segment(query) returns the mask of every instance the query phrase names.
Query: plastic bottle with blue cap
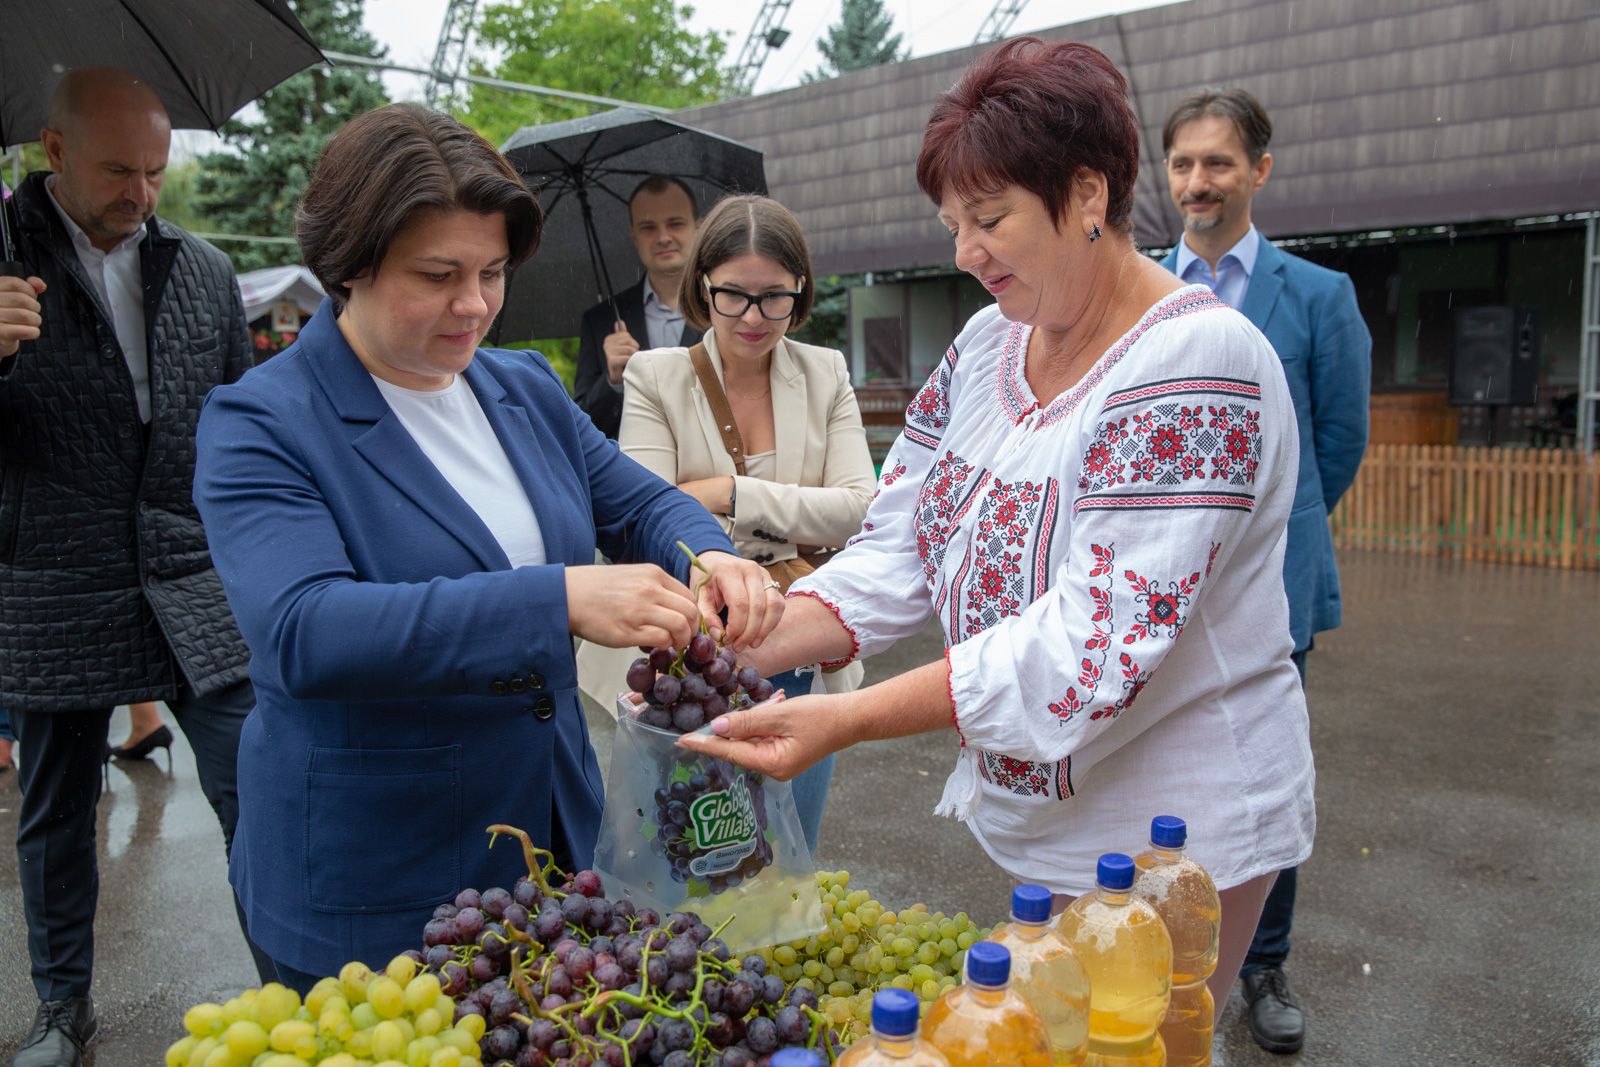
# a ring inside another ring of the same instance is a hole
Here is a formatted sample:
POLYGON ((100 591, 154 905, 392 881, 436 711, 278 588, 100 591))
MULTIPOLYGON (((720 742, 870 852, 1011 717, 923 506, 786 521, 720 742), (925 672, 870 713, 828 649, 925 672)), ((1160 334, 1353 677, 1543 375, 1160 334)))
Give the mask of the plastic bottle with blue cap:
POLYGON ((1026 884, 1015 887, 1012 897, 1012 922, 997 927, 988 939, 1005 946, 1011 954, 1011 987, 1038 1011, 1047 1027, 1054 1067, 1081 1067, 1087 1054, 1090 990, 1088 976, 1071 945, 1050 923, 1054 897, 1050 890, 1043 885, 1026 884))
POLYGON ((952 1067, 993 1067, 1002 1063, 1014 1067, 1051 1067, 1049 1036, 1042 1018, 1015 989, 1010 988, 1011 954, 1005 946, 991 941, 980 941, 966 951, 964 983, 949 990, 929 1008, 923 1026, 924 1039, 944 1055, 952 1067))
POLYGON ((872 1033, 849 1047, 837 1061, 837 1067, 950 1067, 948 1059, 925 1040, 919 1038, 921 1001, 916 995, 905 989, 890 988, 876 992, 871 1007, 872 1033))
POLYGON ((1085 1067, 1166 1067, 1166 1054, 1159 1030, 1167 1012, 1172 978, 1172 943, 1164 922, 1151 906, 1131 894, 1136 870, 1133 858, 1121 853, 1102 854, 1097 865, 1097 889, 1072 903, 1061 916, 1057 927, 1072 945, 1090 980, 1089 1053, 1085 1067))
POLYGON ((1184 819, 1163 814, 1152 821, 1149 849, 1134 858, 1138 872, 1132 893, 1153 907, 1166 924, 1173 946, 1173 984, 1168 1010, 1160 1031, 1167 1053, 1168 1067, 1211 1067, 1214 1030, 1214 999, 1207 982, 1216 969, 1219 948, 1221 904, 1215 884, 1203 867, 1186 853, 1188 831, 1184 819))

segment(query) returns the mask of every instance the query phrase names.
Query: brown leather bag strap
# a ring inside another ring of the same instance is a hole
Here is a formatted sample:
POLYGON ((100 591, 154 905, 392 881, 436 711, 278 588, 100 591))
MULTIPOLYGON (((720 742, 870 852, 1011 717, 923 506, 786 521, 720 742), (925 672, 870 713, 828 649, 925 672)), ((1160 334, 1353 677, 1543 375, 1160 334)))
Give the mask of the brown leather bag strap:
POLYGON ((708 350, 703 343, 697 343, 689 349, 690 356, 727 451, 739 476, 746 476, 745 455, 741 437, 729 403, 720 381, 711 363, 708 350))

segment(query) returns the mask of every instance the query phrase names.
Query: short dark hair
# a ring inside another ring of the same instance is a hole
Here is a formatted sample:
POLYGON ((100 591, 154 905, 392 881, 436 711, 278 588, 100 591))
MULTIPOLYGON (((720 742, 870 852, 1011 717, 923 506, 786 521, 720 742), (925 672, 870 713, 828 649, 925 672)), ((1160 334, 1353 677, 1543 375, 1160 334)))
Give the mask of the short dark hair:
POLYGON ((511 267, 519 266, 538 248, 544 217, 538 202, 508 162, 489 142, 453 117, 416 104, 393 104, 362 114, 339 129, 325 146, 295 216, 295 233, 305 263, 340 308, 351 294, 345 283, 367 271, 375 275, 394 240, 418 212, 429 209, 504 215, 511 267))
POLYGON ((646 192, 657 194, 665 192, 675 186, 684 192, 688 199, 693 217, 698 219, 700 215, 698 201, 693 189, 683 180, 675 176, 660 174, 653 174, 641 181, 634 189, 628 198, 629 219, 631 224, 632 218, 631 211, 633 203, 641 194, 646 192))
POLYGON ((1170 114, 1163 129, 1163 155, 1170 153, 1172 143, 1180 127, 1198 118, 1209 116, 1225 118, 1234 124, 1251 163, 1257 163, 1266 152, 1272 135, 1272 124, 1264 108, 1253 95, 1242 89, 1205 88, 1184 99, 1170 114))
POLYGON ((815 300, 815 279, 803 230, 795 216, 781 204, 765 196, 741 195, 724 198, 716 204, 699 227, 680 284, 680 306, 687 322, 698 330, 710 329, 709 299, 702 278, 727 261, 750 253, 770 259, 802 281, 790 323, 791 331, 805 324, 815 300))
POLYGON ((1024 188, 1044 201, 1054 225, 1060 225, 1071 181, 1084 169, 1102 174, 1108 186, 1107 224, 1125 229, 1130 221, 1139 155, 1139 123, 1127 98, 1127 80, 1102 52, 1077 41, 1046 43, 1034 36, 1009 40, 979 57, 936 102, 929 117, 916 171, 919 187, 938 205, 949 188, 968 200, 998 192, 1009 184, 1024 188))

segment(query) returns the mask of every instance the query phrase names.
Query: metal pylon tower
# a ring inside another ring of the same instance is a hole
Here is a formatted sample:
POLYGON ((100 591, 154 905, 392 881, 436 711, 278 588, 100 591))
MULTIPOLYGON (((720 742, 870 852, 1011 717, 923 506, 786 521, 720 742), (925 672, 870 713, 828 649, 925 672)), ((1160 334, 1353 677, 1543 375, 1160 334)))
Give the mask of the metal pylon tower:
POLYGON ((428 105, 436 107, 441 98, 453 88, 462 71, 465 61, 468 40, 472 29, 477 0, 449 0, 445 13, 433 60, 430 68, 432 75, 425 86, 425 99, 428 105))
POLYGON ((793 0, 764 0, 741 50, 732 67, 732 82, 735 95, 748 95, 753 89, 760 71, 769 53, 782 46, 791 34, 782 26, 793 0))
POLYGON ((974 44, 996 41, 1005 38, 1026 4, 1026 0, 997 0, 974 39, 974 44))

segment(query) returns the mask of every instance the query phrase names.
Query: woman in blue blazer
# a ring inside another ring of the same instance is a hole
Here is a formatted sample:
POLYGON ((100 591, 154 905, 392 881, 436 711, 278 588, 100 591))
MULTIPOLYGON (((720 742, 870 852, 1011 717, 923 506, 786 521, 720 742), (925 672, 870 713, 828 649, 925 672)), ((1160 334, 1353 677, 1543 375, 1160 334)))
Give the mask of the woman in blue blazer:
POLYGON ((450 117, 400 104, 358 117, 329 142, 297 215, 297 235, 306 260, 331 295, 293 346, 234 385, 213 391, 200 424, 195 494, 228 598, 250 647, 258 705, 244 727, 239 762, 240 819, 230 869, 253 939, 274 958, 282 978, 301 989, 353 959, 378 966, 419 941, 430 911, 464 887, 512 883, 522 861, 516 848, 487 849, 486 825, 516 823, 574 867, 589 865, 601 814, 602 783, 576 694, 573 636, 613 646, 685 643, 698 619, 727 609, 726 639, 739 648, 760 642, 783 609, 763 570, 737 556, 722 529, 697 503, 620 454, 571 401, 547 363, 535 354, 477 349, 503 301, 505 272, 533 253, 542 223, 537 202, 493 147, 450 117), (713 576, 696 597, 679 539, 700 554, 713 576), (592 567, 595 549, 639 566, 592 567))

